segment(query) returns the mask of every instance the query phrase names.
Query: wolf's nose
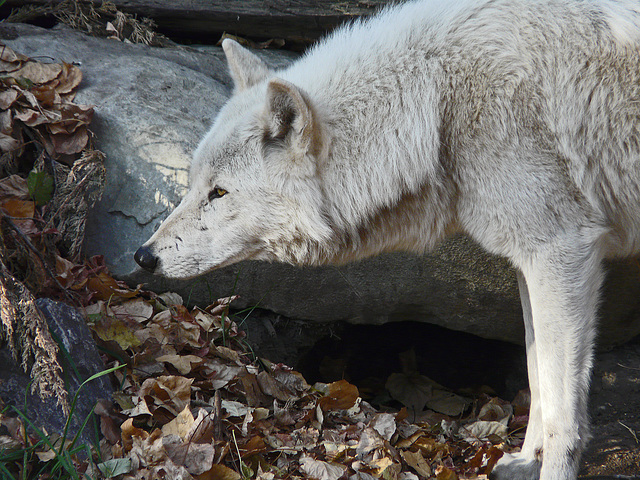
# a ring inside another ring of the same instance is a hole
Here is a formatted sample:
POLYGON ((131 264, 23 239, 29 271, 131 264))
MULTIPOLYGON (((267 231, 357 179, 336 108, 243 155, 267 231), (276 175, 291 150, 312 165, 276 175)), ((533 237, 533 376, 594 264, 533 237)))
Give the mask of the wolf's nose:
POLYGON ((143 246, 136 251, 134 255, 134 259, 138 265, 147 270, 153 272, 158 262, 158 258, 154 255, 149 247, 143 246))

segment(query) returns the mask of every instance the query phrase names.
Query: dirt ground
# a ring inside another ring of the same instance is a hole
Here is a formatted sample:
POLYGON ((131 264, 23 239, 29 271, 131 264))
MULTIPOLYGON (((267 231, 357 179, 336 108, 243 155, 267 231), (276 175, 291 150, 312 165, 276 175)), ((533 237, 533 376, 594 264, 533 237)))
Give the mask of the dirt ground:
POLYGON ((593 437, 583 458, 583 467, 580 478, 615 478, 640 479, 640 338, 636 338, 633 342, 597 355, 592 383, 590 408, 592 419, 592 429, 593 437))

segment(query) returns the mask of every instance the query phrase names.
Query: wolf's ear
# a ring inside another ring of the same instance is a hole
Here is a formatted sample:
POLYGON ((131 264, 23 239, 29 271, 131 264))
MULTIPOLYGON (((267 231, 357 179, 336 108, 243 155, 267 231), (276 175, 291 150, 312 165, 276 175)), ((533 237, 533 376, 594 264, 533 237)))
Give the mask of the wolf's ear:
POLYGON ((230 70, 231 76, 234 82, 235 89, 239 92, 248 88, 270 77, 272 73, 268 66, 257 56, 243 47, 237 42, 228 38, 222 41, 222 45, 230 70))
POLYGON ((278 78, 270 80, 267 89, 267 125, 269 136, 273 138, 282 139, 289 138, 295 146, 305 151, 316 154, 320 146, 320 134, 318 121, 313 106, 305 93, 293 84, 278 78))

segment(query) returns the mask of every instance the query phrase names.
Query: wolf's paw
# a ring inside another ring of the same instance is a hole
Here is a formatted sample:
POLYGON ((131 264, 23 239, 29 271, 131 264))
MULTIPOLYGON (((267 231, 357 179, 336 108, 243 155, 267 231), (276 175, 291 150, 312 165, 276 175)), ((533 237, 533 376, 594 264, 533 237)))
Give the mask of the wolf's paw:
POLYGON ((489 477, 490 480, 538 480, 540 476, 541 462, 537 459, 520 453, 514 454, 504 454, 493 469, 489 477))

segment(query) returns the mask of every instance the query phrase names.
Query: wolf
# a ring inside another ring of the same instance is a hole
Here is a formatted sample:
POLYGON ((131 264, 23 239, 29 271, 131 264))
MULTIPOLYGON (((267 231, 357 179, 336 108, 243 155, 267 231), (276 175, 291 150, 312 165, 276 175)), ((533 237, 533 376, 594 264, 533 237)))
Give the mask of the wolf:
POLYGON ((233 94, 194 153, 188 194, 134 257, 143 268, 166 277, 187 278, 249 258, 303 265, 338 264, 396 250, 423 253, 451 234, 463 231, 490 252, 508 258, 516 269, 524 317, 531 402, 530 419, 522 451, 502 458, 492 472, 492 478, 514 480, 575 480, 582 452, 590 436, 587 407, 600 289, 603 279, 603 259, 640 253, 640 3, 629 0, 422 0, 386 8, 378 15, 338 28, 290 66, 276 72, 235 41, 222 42, 234 84, 233 94))

